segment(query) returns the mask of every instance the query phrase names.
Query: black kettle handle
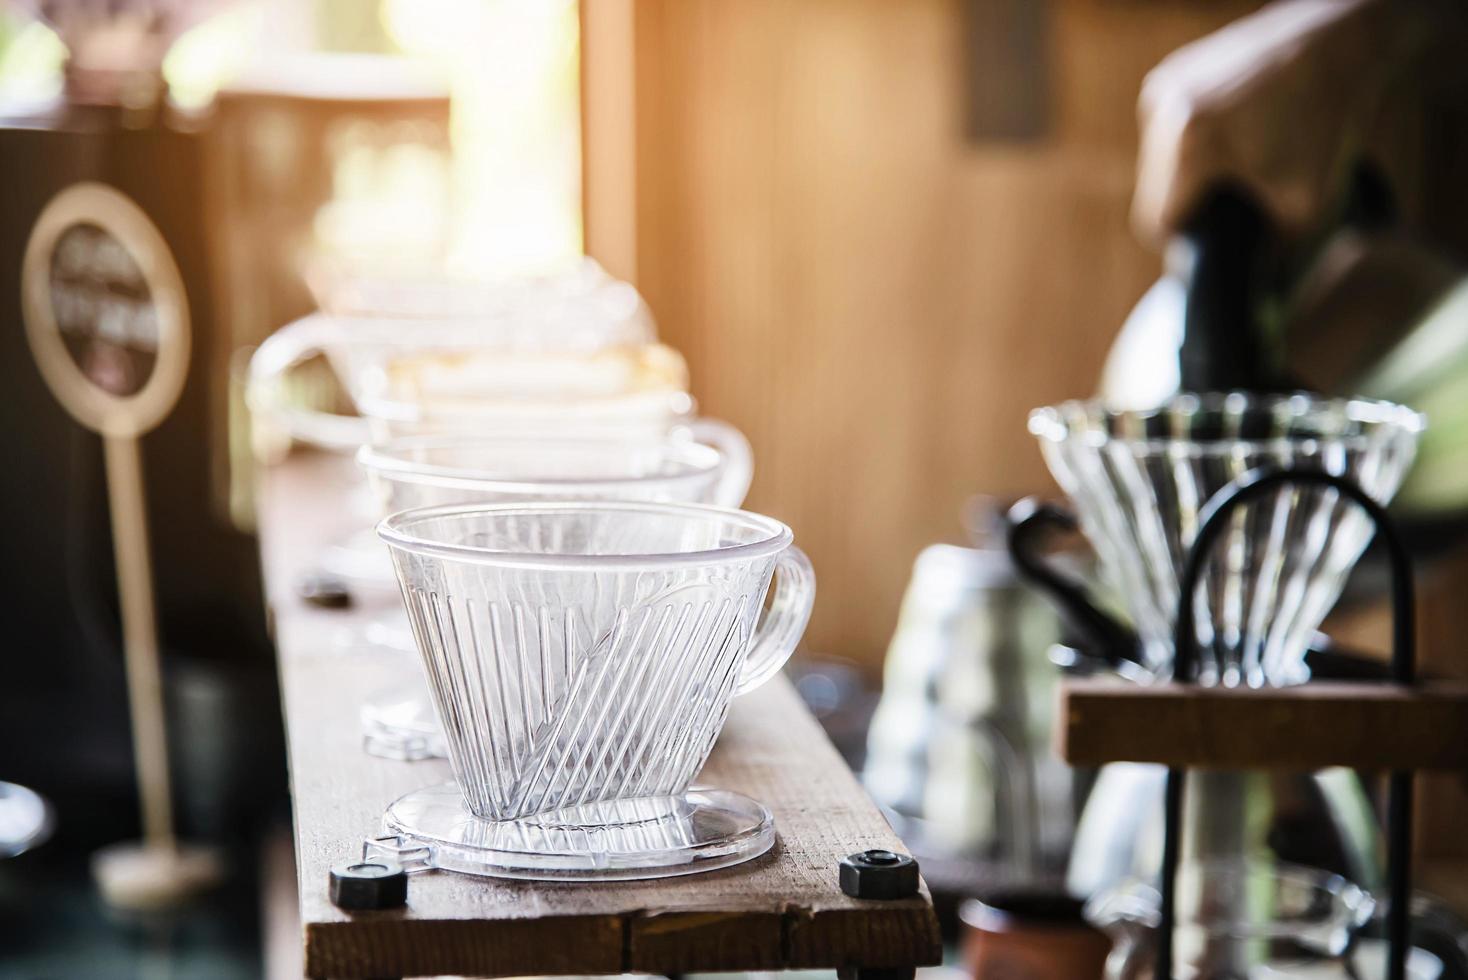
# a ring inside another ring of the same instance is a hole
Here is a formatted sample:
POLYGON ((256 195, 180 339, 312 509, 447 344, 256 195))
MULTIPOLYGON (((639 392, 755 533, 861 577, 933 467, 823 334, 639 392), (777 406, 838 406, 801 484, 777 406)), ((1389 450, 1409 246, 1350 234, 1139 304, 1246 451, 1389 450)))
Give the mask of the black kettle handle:
POLYGON ((1184 284, 1186 292, 1182 341, 1178 351, 1181 391, 1274 391, 1288 388, 1284 373, 1283 351, 1264 316, 1277 244, 1275 232, 1263 209, 1248 191, 1233 183, 1221 183, 1207 194, 1179 231, 1176 247, 1169 251, 1169 264, 1184 284))
POLYGON ((1084 586, 1058 570, 1046 558, 1043 551, 1045 542, 1054 531, 1073 533, 1078 529, 1076 519, 1067 511, 1032 497, 1019 500, 1008 512, 1007 547, 1016 569, 1022 579, 1041 590, 1056 602, 1071 625, 1081 632, 1092 657, 1102 661, 1111 669, 1126 668, 1137 663, 1137 637, 1132 630, 1098 607, 1089 597, 1084 586))
MULTIPOLYGON (((1290 391, 1299 387, 1288 375, 1283 339, 1267 314, 1271 296, 1287 289, 1285 281, 1308 265, 1297 255, 1291 260, 1274 224, 1254 195, 1237 182, 1223 181, 1211 188, 1178 231, 1167 264, 1186 287, 1182 342, 1178 350, 1180 391, 1290 391)), ((1347 228, 1369 233, 1392 227, 1399 220, 1395 191, 1381 170, 1364 159, 1354 165, 1338 206, 1308 240, 1307 248, 1317 250, 1334 232, 1347 228)))

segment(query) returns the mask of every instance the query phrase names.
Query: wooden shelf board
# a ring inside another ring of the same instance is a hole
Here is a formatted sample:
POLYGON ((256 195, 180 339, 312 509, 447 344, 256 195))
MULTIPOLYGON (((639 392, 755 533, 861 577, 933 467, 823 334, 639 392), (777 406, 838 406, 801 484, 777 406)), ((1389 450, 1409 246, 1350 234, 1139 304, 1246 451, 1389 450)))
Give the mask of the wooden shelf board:
POLYGON ((1253 690, 1207 688, 1170 684, 1143 686, 1106 680, 1078 679, 1062 683, 1056 747, 1071 765, 1094 766, 1119 760, 1199 768, 1307 770, 1342 764, 1364 769, 1468 769, 1468 684, 1431 682, 1412 689, 1388 684, 1321 682, 1296 687, 1253 690))
POLYGON ((352 467, 345 460, 299 454, 263 475, 260 537, 279 654, 295 811, 295 839, 308 977, 559 974, 897 966, 938 963, 942 949, 929 894, 890 902, 857 901, 839 892, 836 864, 842 856, 869 848, 904 848, 783 677, 738 700, 700 782, 740 791, 764 802, 775 815, 778 839, 772 853, 740 867, 659 881, 588 884, 518 882, 434 871, 413 876, 406 909, 352 915, 329 903, 327 869, 359 854, 363 837, 377 834, 386 804, 407 792, 451 778, 446 762, 401 763, 370 757, 360 749, 358 705, 387 684, 403 655, 343 650, 334 639, 361 627, 372 606, 337 612, 309 607, 296 598, 293 586, 326 543, 362 525, 342 504, 352 467))

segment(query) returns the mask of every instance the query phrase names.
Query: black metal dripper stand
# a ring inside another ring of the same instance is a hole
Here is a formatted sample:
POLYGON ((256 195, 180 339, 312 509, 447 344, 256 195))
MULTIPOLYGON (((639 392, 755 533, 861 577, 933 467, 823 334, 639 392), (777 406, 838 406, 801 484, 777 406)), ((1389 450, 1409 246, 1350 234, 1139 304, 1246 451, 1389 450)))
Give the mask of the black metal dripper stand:
MULTIPOLYGON (((1197 644, 1193 601, 1213 548, 1237 509, 1287 484, 1332 489, 1356 503, 1369 517, 1387 550, 1392 574, 1393 646, 1391 661, 1392 683, 1408 688, 1415 684, 1415 632, 1413 575, 1410 560, 1393 522, 1383 506, 1366 494, 1353 480, 1312 469, 1253 470, 1218 491, 1203 509, 1198 533, 1189 552, 1180 581, 1179 601, 1175 622, 1174 683, 1193 684, 1197 674, 1197 644)), ((1387 980, 1404 980, 1410 944, 1412 769, 1398 768, 1390 772, 1387 826, 1389 874, 1389 903, 1387 911, 1388 958, 1387 980)), ((1176 881, 1180 857, 1183 798, 1187 769, 1175 765, 1168 768, 1165 795, 1165 823, 1160 884, 1160 908, 1156 968, 1156 980, 1174 980, 1174 930, 1176 915, 1176 881)))

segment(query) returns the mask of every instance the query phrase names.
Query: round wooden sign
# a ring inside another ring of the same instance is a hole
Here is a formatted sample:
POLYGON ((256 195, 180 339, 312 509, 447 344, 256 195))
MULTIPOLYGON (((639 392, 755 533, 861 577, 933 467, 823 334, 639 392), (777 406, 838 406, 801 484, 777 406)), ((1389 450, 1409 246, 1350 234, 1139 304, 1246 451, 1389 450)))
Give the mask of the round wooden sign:
POLYGON ((74 184, 48 202, 31 232, 22 268, 22 308, 28 340, 42 375, 61 405, 81 424, 111 437, 135 437, 155 427, 176 404, 185 379, 190 349, 188 306, 181 276, 163 237, 142 209, 115 188, 91 182, 74 184))

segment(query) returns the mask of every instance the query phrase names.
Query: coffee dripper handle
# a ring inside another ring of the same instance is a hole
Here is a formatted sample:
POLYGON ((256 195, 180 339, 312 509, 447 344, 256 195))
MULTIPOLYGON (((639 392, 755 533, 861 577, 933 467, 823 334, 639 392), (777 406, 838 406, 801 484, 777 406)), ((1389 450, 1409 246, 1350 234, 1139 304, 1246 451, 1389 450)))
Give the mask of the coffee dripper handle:
POLYGON ((1034 498, 1025 498, 1016 503, 1008 512, 1007 548, 1017 571, 1022 579, 1050 597, 1060 608, 1066 620, 1083 634, 1087 646, 1091 648, 1088 658, 1101 661, 1109 668, 1131 674, 1138 669, 1137 638, 1133 631, 1097 606, 1089 597, 1084 586, 1058 570, 1046 559, 1042 551, 1044 540, 1055 531, 1076 532, 1077 520, 1067 511, 1034 498))
POLYGON ((725 465, 716 488, 714 502, 720 506, 737 508, 741 506, 752 482, 753 472, 753 453, 747 438, 733 425, 718 419, 700 418, 692 422, 689 428, 694 439, 718 449, 724 455, 725 465))
POLYGON ((735 696, 747 693, 758 687, 779 671, 792 655, 804 632, 812 610, 815 596, 815 577, 813 567, 804 552, 792 545, 779 556, 775 569, 773 586, 774 595, 757 630, 734 690, 735 696))
POLYGON ((311 358, 324 353, 341 338, 340 325, 318 313, 299 319, 276 331, 258 347, 251 359, 246 397, 251 410, 256 413, 278 419, 292 438, 327 449, 353 450, 371 440, 367 422, 359 417, 334 414, 290 405, 281 388, 287 372, 311 358))

